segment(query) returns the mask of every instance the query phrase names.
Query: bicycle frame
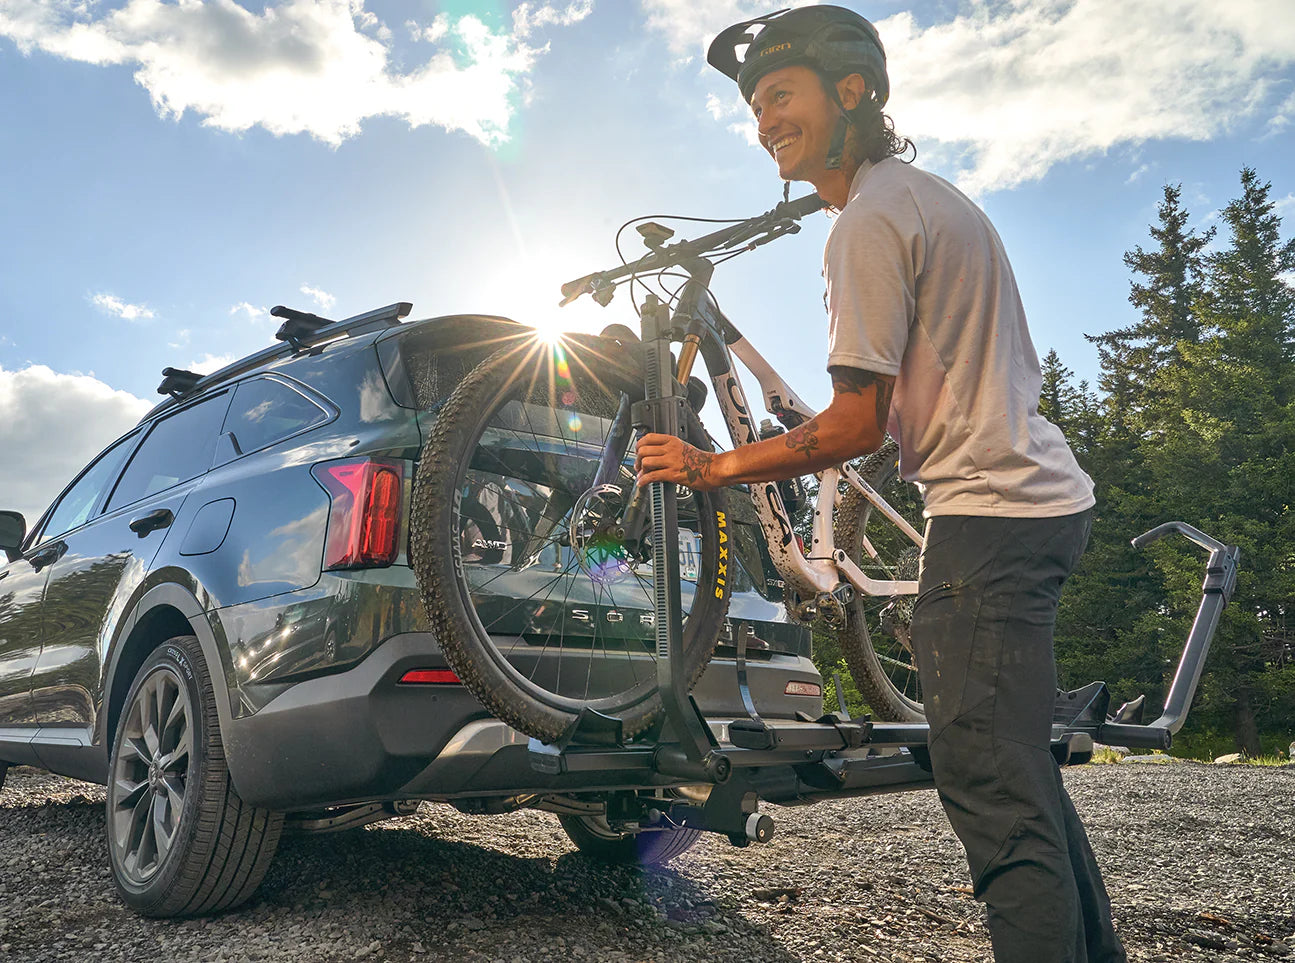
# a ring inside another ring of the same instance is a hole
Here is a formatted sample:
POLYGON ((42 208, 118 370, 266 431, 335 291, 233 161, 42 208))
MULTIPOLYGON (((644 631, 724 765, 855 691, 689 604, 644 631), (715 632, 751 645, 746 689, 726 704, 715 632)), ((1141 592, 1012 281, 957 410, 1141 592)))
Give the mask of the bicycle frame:
MULTIPOLYGON (((917 590, 917 581, 872 579, 834 543, 833 519, 842 477, 920 549, 924 537, 848 464, 821 471, 809 552, 801 552, 777 482, 752 483, 748 489, 775 568, 803 602, 820 608, 844 601, 842 587, 848 584, 861 593, 873 596, 913 595, 917 590)), ((747 397, 733 361, 735 355, 758 380, 767 411, 792 428, 816 415, 720 310, 705 288, 714 265, 700 259, 683 264, 690 275, 671 320, 675 331, 685 331, 676 377, 682 386, 689 379, 697 354, 701 354, 734 448, 759 441, 747 397)), ((874 559, 879 555, 866 539, 863 548, 874 559)))

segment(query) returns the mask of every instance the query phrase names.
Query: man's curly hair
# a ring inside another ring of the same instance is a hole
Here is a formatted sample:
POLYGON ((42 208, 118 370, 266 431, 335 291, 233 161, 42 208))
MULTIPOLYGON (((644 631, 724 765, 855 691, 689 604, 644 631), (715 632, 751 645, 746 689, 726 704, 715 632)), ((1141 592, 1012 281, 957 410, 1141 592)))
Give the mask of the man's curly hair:
MULTIPOLYGON (((844 112, 853 130, 852 136, 847 139, 847 147, 855 153, 858 160, 865 160, 875 163, 888 157, 902 155, 911 151, 912 157, 902 158, 907 164, 916 159, 917 149, 910 139, 896 134, 892 120, 871 96, 865 96, 855 108, 844 112)), ((833 79, 816 70, 825 93, 832 99, 836 99, 836 88, 833 79)))
MULTIPOLYGON (((896 133, 892 119, 870 98, 865 98, 854 108, 845 112, 853 131, 854 149, 858 151, 859 159, 875 163, 887 157, 903 155, 911 151, 912 157, 900 158, 910 164, 916 157, 917 149, 911 140, 896 133)), ((847 145, 852 139, 848 138, 847 145)))

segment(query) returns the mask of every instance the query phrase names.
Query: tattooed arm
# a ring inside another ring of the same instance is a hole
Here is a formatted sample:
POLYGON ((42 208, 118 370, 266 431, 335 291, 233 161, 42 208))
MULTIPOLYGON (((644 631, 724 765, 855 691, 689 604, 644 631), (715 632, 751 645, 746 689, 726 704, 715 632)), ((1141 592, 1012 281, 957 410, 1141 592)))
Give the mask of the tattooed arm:
POLYGON ((876 450, 883 442, 895 377, 849 367, 829 368, 835 393, 831 405, 816 417, 785 434, 727 452, 705 453, 669 435, 647 434, 638 443, 639 485, 655 481, 669 481, 703 491, 736 483, 776 480, 809 474, 876 450))

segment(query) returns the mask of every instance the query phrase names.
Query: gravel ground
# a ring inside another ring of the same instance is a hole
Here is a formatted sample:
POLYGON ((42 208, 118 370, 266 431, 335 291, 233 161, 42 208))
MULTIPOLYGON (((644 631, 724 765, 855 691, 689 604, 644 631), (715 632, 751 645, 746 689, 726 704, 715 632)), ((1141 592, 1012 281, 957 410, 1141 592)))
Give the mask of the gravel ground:
MULTIPOLYGON (((266 881, 252 904, 217 919, 155 922, 137 917, 118 901, 107 869, 102 788, 15 768, 0 795, 0 960, 191 961, 561 961, 565 963, 693 960, 774 963, 798 961, 982 961, 990 956, 981 907, 969 897, 963 859, 932 791, 768 809, 778 827, 772 843, 739 850, 711 836, 667 869, 648 872, 595 865, 574 852, 553 816, 531 812, 499 817, 465 816, 449 807, 426 805, 414 816, 341 834, 286 838, 266 881)), ((1295 770, 1183 763, 1155 765, 1127 763, 1067 770, 1066 780, 1099 854, 1131 959, 1139 961, 1295 959, 1295 770)))

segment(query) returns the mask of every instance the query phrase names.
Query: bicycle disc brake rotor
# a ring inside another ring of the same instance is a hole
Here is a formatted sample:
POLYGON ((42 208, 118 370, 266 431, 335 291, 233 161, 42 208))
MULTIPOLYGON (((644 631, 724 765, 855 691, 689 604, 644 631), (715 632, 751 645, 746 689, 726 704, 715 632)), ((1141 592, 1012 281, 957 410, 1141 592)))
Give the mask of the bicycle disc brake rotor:
POLYGON ((626 493, 619 485, 603 484, 586 490, 576 501, 572 509, 569 533, 570 545, 578 567, 590 580, 600 585, 613 585, 632 577, 637 563, 626 545, 620 521, 627 503, 626 493))

